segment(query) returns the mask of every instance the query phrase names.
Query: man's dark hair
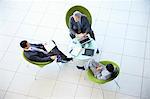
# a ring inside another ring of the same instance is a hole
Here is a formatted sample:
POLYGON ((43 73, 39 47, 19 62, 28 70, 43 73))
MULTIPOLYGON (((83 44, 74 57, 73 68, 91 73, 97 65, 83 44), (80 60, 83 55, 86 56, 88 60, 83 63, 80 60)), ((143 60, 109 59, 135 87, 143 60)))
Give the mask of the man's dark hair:
POLYGON ((114 70, 114 66, 112 64, 108 64, 107 63, 106 68, 109 72, 113 72, 114 70))
POLYGON ((23 48, 27 47, 27 42, 28 41, 24 40, 20 42, 20 46, 23 48))

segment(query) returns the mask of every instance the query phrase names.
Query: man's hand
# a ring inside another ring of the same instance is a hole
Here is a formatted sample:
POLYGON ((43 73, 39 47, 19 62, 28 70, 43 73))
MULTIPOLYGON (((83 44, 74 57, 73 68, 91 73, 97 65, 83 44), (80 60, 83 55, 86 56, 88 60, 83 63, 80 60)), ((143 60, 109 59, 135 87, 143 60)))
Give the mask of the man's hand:
POLYGON ((87 36, 87 33, 83 33, 84 36, 87 36))
POLYGON ((81 38, 85 35, 82 33, 78 34, 76 34, 77 39, 78 38, 81 38))

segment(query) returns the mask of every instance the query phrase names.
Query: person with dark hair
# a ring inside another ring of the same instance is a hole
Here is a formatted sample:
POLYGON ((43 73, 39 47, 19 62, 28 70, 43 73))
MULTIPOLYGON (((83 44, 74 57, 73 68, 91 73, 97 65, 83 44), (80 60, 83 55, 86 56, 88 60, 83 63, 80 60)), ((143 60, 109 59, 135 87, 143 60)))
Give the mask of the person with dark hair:
POLYGON ((64 54, 60 51, 56 45, 56 44, 52 39, 52 41, 55 45, 50 52, 47 51, 43 44, 32 44, 27 41, 28 40, 24 40, 20 42, 20 46, 24 49, 24 54, 26 58, 32 61, 39 62, 43 62, 52 61, 56 59, 57 57, 57 62, 60 62, 65 63, 69 61, 73 60, 73 58, 69 58, 64 54))
POLYGON ((82 70, 91 69, 91 70, 96 78, 99 79, 105 80, 109 79, 116 70, 112 64, 108 64, 105 66, 102 64, 97 62, 93 59, 91 60, 89 60, 87 64, 82 67, 77 66, 77 68, 82 70))

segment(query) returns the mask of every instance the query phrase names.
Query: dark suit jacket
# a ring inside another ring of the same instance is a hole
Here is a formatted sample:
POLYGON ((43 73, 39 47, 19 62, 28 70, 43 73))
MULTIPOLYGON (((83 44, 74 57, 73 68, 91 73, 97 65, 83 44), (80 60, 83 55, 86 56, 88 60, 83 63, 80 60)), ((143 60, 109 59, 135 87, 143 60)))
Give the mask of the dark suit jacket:
MULTIPOLYGON (((38 62, 42 62, 53 61, 50 56, 49 54, 44 54, 43 52, 35 51, 24 51, 24 54, 29 60, 38 62)), ((41 44, 29 44, 33 47, 37 47, 35 48, 44 49, 42 50, 46 51, 45 47, 41 44)))
POLYGON ((81 25, 80 29, 81 27, 81 32, 78 31, 77 21, 76 23, 74 19, 71 15, 69 22, 69 25, 70 33, 74 35, 76 34, 74 33, 79 33, 77 34, 84 33, 91 33, 92 31, 91 26, 86 16, 81 16, 81 23, 80 27, 81 25))

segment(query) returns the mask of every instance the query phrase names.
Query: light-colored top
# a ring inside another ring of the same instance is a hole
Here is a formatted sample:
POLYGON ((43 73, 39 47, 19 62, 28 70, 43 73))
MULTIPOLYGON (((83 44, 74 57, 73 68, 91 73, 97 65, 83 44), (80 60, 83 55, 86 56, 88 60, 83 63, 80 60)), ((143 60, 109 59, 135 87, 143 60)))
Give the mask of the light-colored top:
POLYGON ((96 78, 99 79, 106 80, 110 78, 112 73, 109 72, 103 64, 97 62, 93 59, 89 60, 88 63, 84 66, 87 70, 90 66, 90 68, 96 78), (102 67, 100 68, 102 69, 98 70, 96 68, 98 65, 102 67))

